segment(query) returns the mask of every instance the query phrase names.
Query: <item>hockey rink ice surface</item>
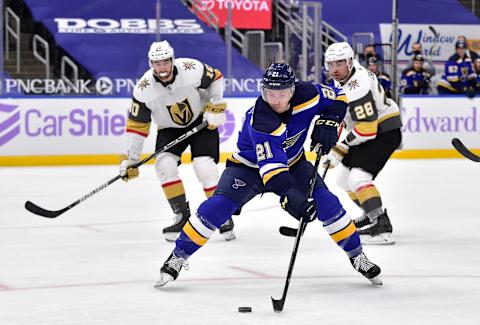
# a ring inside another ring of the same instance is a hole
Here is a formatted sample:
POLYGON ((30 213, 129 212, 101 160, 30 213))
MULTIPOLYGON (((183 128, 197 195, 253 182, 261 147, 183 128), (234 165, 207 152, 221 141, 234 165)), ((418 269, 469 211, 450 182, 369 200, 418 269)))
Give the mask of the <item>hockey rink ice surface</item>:
MULTIPOLYGON (((235 219, 237 240, 226 242, 217 234, 189 260, 190 270, 182 270, 178 279, 160 290, 153 289, 160 268, 174 246, 163 239, 161 229, 171 223, 172 214, 151 165, 141 167, 140 178, 127 183, 117 182, 54 220, 31 214, 24 209, 25 201, 30 200, 45 208, 55 210, 65 207, 116 175, 118 167, 111 166, 0 168, 0 324, 110 324, 223 324, 436 324, 478 324, 480 317, 480 225, 479 199, 480 165, 465 159, 441 160, 391 160, 376 183, 382 195, 393 225, 396 244, 392 246, 363 246, 367 256, 382 267, 384 287, 374 287, 353 269, 343 251, 336 246, 318 222, 310 223, 301 242, 283 313, 273 313, 270 297, 281 297, 294 240, 280 235, 277 228, 282 225, 296 226, 297 222, 279 207, 278 198, 271 194, 252 200, 235 219), (241 314, 236 310, 241 306, 251 306, 254 312, 241 314)), ((190 165, 181 165, 181 172, 193 212, 205 197, 190 165)), ((361 213, 334 184, 335 169, 327 174, 327 183, 354 217, 361 213)))

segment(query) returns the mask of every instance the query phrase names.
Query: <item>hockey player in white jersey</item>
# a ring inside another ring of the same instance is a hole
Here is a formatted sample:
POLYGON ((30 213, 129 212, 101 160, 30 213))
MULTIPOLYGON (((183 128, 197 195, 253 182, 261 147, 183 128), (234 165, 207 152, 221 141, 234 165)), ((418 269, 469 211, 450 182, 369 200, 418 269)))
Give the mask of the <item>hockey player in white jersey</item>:
POLYGON ((354 221, 364 244, 393 244, 392 227, 386 211, 383 207, 381 196, 373 181, 401 142, 401 123, 399 107, 393 100, 387 97, 375 74, 362 67, 354 58, 354 53, 350 45, 345 42, 330 44, 325 53, 325 66, 334 79, 335 86, 344 90, 350 106, 345 117, 347 134, 344 140, 338 143, 330 152, 327 157, 327 165, 334 167, 338 165, 340 169, 337 181, 338 185, 347 192, 352 200, 363 209, 364 215, 354 221))
MULTIPOLYGON (((190 210, 178 168, 181 154, 190 146, 194 170, 207 198, 211 196, 216 188, 219 177, 216 164, 219 159, 219 135, 217 127, 225 123, 226 119, 225 112, 226 104, 223 98, 224 84, 221 72, 195 59, 185 58, 175 59, 174 50, 167 41, 153 42, 147 55, 150 67, 140 79, 135 87, 126 125, 126 131, 128 142, 126 153, 120 156, 120 173, 125 181, 138 176, 138 169, 128 168, 140 160, 144 140, 148 136, 151 122, 155 122, 157 129, 156 151, 201 123, 205 119, 209 126, 189 138, 157 156, 155 166, 156 171, 166 197, 175 215, 174 224, 163 229, 164 238, 169 241, 175 241, 190 216, 190 210)), ((234 239, 233 222, 230 218, 220 229, 220 233, 228 240, 234 239)))

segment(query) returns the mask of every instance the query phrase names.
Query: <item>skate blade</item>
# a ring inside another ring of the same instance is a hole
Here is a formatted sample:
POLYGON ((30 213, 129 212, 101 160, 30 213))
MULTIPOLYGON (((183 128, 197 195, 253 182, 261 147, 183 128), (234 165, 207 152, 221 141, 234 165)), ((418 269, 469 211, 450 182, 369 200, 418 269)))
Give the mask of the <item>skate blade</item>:
POLYGON ((161 273, 159 280, 154 284, 154 288, 159 289, 165 285, 169 282, 174 280, 172 276, 168 274, 164 273, 161 273))
POLYGON ((383 284, 383 282, 380 276, 381 275, 377 275, 377 276, 371 279, 368 280, 374 285, 377 286, 382 286, 383 284))
POLYGON ((224 237, 224 238, 226 241, 230 241, 235 239, 236 237, 234 231, 227 231, 223 233, 220 234, 224 237))
POLYGON ((391 245, 395 244, 395 242, 391 233, 384 233, 376 236, 364 235, 360 235, 361 243, 364 245, 391 245))
POLYGON ((164 233, 164 237, 166 241, 171 242, 175 242, 177 239, 179 235, 179 232, 167 232, 169 233, 164 233))

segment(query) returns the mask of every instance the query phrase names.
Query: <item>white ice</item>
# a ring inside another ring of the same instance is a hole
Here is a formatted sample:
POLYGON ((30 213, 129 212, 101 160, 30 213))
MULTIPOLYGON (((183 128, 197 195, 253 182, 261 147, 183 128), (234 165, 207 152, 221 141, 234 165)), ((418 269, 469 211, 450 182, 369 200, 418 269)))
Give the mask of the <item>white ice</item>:
MULTIPOLYGON (((376 182, 393 223, 396 244, 392 246, 363 246, 367 256, 382 267, 384 287, 373 287, 353 269, 343 251, 334 244, 318 222, 309 225, 301 244, 283 313, 273 313, 270 296, 280 299, 293 246, 293 239, 280 236, 277 228, 282 225, 296 226, 296 222, 279 207, 277 198, 271 194, 253 199, 235 219, 237 239, 228 243, 217 234, 190 259, 190 270, 182 271, 178 279, 160 290, 153 289, 160 267, 175 245, 162 239, 161 229, 171 222, 172 214, 151 165, 141 167, 141 178, 127 183, 117 182, 55 219, 46 219, 27 212, 23 206, 28 199, 47 209, 61 209, 116 175, 117 166, 25 168, 0 168, 0 324, 190 324, 436 324, 478 324, 480 317, 480 229, 479 197, 480 165, 463 159, 445 160, 391 160, 376 182), (236 311, 239 306, 252 306, 253 313, 241 314, 236 311)), ((204 199, 201 187, 195 178, 191 165, 181 165, 181 172, 193 211, 204 199)), ((334 170, 327 175, 327 183, 355 217, 360 211, 336 188, 334 170)))

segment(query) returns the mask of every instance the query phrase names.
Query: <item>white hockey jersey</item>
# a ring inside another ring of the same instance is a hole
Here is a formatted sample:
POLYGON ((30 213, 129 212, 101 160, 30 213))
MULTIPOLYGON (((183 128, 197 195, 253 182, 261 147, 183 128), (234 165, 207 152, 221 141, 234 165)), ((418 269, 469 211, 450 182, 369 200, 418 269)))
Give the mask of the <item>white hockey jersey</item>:
POLYGON ((386 96, 383 88, 379 82, 376 75, 362 66, 354 59, 354 72, 348 80, 341 83, 335 80, 335 86, 344 90, 349 104, 349 108, 345 117, 346 128, 348 132, 346 140, 349 145, 356 145, 375 138, 377 134, 396 129, 401 127, 400 111, 398 105, 391 99, 386 96))
POLYGON ((188 58, 177 58, 174 63, 174 81, 164 87, 159 78, 155 76, 152 68, 145 72, 134 88, 132 104, 127 121, 127 131, 147 137, 152 119, 159 129, 168 128, 186 128, 202 114, 205 106, 208 101, 216 103, 223 100, 223 80, 221 72, 197 60, 188 58))

